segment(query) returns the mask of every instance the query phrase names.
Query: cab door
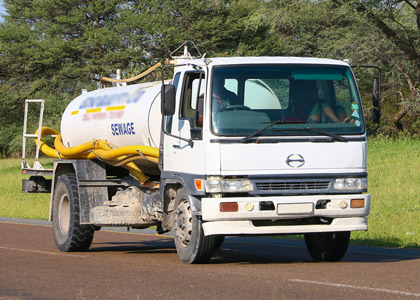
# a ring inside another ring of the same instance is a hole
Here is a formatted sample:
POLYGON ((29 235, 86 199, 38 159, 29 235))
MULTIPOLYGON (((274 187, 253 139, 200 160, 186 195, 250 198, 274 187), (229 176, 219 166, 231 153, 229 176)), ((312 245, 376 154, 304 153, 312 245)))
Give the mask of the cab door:
POLYGON ((166 124, 167 128, 167 132, 171 134, 164 137, 164 171, 167 171, 179 174, 204 174, 204 149, 202 135, 202 122, 204 97, 206 88, 205 74, 202 70, 194 71, 188 71, 182 74, 182 85, 178 87, 176 92, 179 102, 172 120, 167 120, 166 124))

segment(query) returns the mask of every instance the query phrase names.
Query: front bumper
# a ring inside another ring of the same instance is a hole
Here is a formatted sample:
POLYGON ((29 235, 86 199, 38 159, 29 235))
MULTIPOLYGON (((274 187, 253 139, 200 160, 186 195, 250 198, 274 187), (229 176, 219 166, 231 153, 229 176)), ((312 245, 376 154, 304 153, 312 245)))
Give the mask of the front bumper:
POLYGON ((370 206, 370 194, 322 195, 298 196, 256 197, 203 198, 201 204, 202 211, 203 227, 205 235, 215 235, 266 234, 293 234, 321 232, 367 230, 368 228, 366 216, 369 214, 370 206), (287 222, 279 225, 278 220, 300 220, 308 218, 328 218, 330 222, 323 224, 307 224, 297 225, 292 222, 287 222), (225 202, 238 202, 238 212, 220 212, 220 204, 225 202), (350 208, 350 201, 353 199, 364 199, 366 205, 362 208, 350 208), (321 200, 328 202, 322 207, 318 207, 321 200), (267 210, 267 203, 270 203, 271 208, 267 210), (270 222, 254 222, 257 221, 273 221, 271 225, 270 222))

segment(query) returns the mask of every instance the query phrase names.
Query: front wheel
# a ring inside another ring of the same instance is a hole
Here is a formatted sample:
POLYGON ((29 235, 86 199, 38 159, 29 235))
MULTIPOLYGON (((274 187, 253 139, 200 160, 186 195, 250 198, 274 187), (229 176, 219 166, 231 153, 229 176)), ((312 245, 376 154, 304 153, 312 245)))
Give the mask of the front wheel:
POLYGON ((225 240, 225 236, 221 235, 216 235, 215 237, 215 241, 214 250, 218 250, 223 244, 225 240))
POLYGON ((344 256, 347 250, 349 244, 350 238, 350 232, 329 232, 325 233, 310 233, 304 234, 305 243, 308 251, 312 258, 316 261, 337 261, 341 260, 344 256))
POLYGON ((173 230, 174 232, 174 238, 175 244, 179 258, 185 263, 194 264, 203 263, 207 263, 210 259, 213 253, 216 241, 216 236, 205 236, 202 227, 202 221, 195 216, 193 216, 190 202, 186 194, 185 190, 182 188, 177 191, 175 203, 173 230))
POLYGON ((53 204, 53 230, 55 242, 58 249, 63 252, 80 251, 86 251, 90 246, 94 235, 95 227, 91 225, 80 225, 80 219, 79 198, 76 178, 74 174, 66 174, 59 177, 54 191, 53 204))

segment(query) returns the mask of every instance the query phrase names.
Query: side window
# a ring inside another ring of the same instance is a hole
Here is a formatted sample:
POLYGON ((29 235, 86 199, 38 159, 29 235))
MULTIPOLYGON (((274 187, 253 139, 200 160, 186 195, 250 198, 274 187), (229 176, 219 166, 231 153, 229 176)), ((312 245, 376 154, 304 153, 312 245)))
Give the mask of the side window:
POLYGON ((192 72, 185 74, 182 96, 181 111, 180 117, 185 118, 190 120, 192 128, 202 127, 203 102, 204 98, 205 88, 205 80, 203 72, 192 72))
POLYGON ((193 79, 192 83, 191 104, 191 109, 195 110, 197 109, 200 96, 204 95, 204 89, 205 87, 204 74, 202 78, 193 79))
MULTIPOLYGON (((172 127, 173 116, 167 116, 166 121, 166 132, 171 133, 172 127)), ((177 73, 174 78, 173 85, 174 83, 175 89, 176 90, 177 90, 179 82, 180 77, 180 73, 177 73)))

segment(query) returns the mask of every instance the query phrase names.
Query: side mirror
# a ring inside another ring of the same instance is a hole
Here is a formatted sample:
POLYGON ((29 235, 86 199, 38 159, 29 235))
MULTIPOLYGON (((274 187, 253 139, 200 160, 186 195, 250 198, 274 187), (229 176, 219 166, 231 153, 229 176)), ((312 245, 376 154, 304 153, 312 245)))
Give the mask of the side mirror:
POLYGON ((373 106, 378 107, 379 107, 380 101, 380 80, 377 76, 374 80, 373 85, 373 98, 372 103, 373 101, 373 106))
POLYGON ((175 94, 176 94, 175 90, 175 86, 170 84, 166 84, 168 85, 162 85, 161 92, 161 111, 162 115, 169 116, 170 116, 174 115, 175 111, 175 102, 176 104, 175 98, 175 94))
POLYGON ((380 109, 376 108, 373 108, 372 113, 372 122, 378 124, 379 124, 381 116, 380 109))

